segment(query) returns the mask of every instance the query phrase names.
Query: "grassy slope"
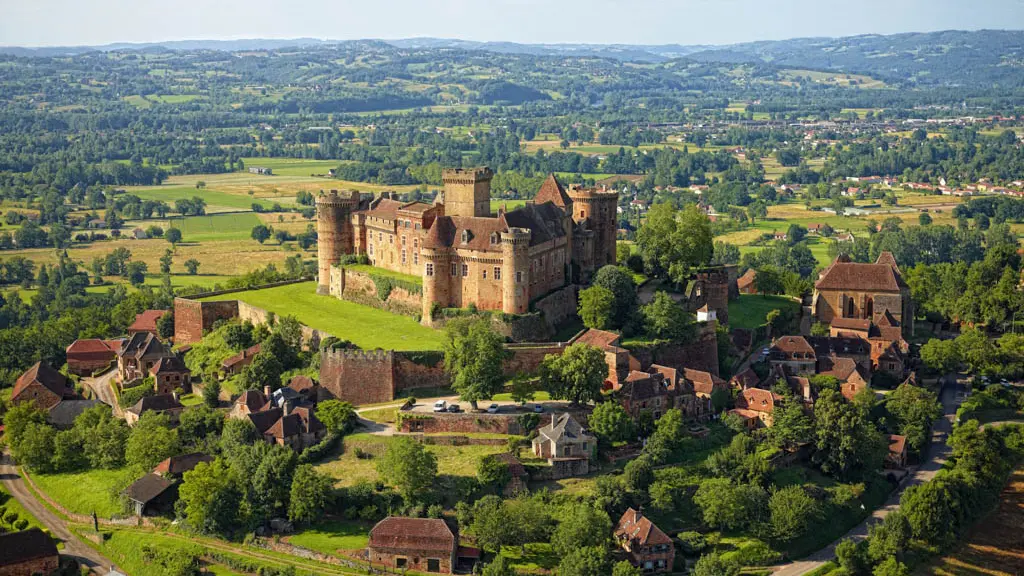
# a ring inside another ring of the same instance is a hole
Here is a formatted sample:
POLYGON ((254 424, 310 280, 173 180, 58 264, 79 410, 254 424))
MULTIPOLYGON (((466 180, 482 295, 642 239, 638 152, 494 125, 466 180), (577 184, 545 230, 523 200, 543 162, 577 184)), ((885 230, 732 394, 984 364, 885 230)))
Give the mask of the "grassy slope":
POLYGON ((53 474, 32 473, 32 478, 38 488, 69 511, 78 514, 88 515, 94 512, 101 517, 110 517, 120 513, 121 509, 110 493, 110 487, 122 484, 124 476, 129 473, 126 469, 104 470, 99 469, 73 473, 53 474))
POLYGON ((341 550, 355 550, 365 548, 368 542, 369 527, 354 522, 340 521, 323 521, 286 539, 289 543, 326 554, 334 554, 341 550))
MULTIPOLYGON (((28 521, 28 528, 38 527, 39 528, 45 528, 38 520, 0 485, 0 506, 5 509, 4 515, 13 512, 17 514, 19 520, 24 519, 28 521)), ((2 525, 3 521, 0 521, 0 525, 2 525)))
POLYGON ((302 323, 350 341, 363 348, 370 349, 377 348, 407 350, 435 350, 441 347, 441 332, 420 325, 414 319, 331 297, 316 295, 313 281, 266 289, 231 294, 213 298, 217 300, 240 299, 253 305, 274 312, 279 315, 294 315, 302 323))
POLYGON ((772 296, 764 297, 757 295, 740 294, 740 299, 730 302, 729 307, 729 323, 731 328, 738 328, 753 329, 765 323, 768 312, 775 309, 791 309, 796 313, 799 307, 798 303, 788 298, 780 296, 772 296))

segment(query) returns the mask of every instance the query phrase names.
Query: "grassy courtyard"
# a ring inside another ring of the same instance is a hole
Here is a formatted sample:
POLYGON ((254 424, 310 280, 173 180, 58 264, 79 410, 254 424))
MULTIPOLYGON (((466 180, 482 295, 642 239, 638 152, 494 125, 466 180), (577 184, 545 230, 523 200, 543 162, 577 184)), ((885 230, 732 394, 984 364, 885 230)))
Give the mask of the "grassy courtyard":
POLYGON ((246 291, 210 298, 210 300, 241 300, 279 315, 294 315, 301 323, 352 342, 363 349, 436 350, 441 348, 441 333, 418 323, 415 319, 328 296, 317 295, 315 282, 305 282, 267 289, 246 291))
POLYGON ((739 299, 729 302, 729 322, 730 328, 754 329, 765 324, 768 312, 777 309, 782 310, 789 309, 796 315, 799 311, 799 303, 787 297, 770 295, 766 297, 758 295, 741 294, 739 299))

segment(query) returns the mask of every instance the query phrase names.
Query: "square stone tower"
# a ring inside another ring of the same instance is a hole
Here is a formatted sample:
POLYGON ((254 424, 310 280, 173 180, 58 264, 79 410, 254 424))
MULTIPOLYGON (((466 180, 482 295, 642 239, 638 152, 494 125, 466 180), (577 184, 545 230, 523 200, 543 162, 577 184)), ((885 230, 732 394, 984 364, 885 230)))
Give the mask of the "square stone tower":
POLYGON ((443 173, 445 214, 450 216, 471 217, 487 217, 491 216, 490 205, 490 188, 493 172, 487 167, 471 168, 445 169, 443 173))

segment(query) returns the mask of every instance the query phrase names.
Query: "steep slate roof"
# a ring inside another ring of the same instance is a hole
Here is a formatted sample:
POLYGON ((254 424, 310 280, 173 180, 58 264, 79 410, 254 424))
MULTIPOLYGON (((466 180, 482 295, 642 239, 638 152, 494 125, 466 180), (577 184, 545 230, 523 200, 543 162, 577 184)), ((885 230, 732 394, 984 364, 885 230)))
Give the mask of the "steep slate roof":
POLYGON ((16 399, 23 390, 35 382, 40 384, 61 398, 73 398, 75 394, 73 389, 68 384, 68 379, 62 374, 47 364, 40 361, 36 363, 22 374, 16 381, 12 394, 12 399, 16 399))
POLYGON ((564 208, 572 203, 572 201, 556 178, 552 172, 545 180, 538 191, 535 197, 535 202, 539 204, 547 202, 551 202, 560 208, 564 208))
POLYGON ((708 372, 687 368, 683 369, 685 379, 693 383, 694 391, 702 394, 711 395, 715 387, 724 384, 724 381, 708 372))
POLYGON ((76 418, 85 411, 93 407, 102 404, 97 400, 75 399, 70 399, 62 401, 47 412, 47 421, 55 426, 63 428, 69 428, 73 425, 76 418))
POLYGON ((156 375, 162 373, 177 373, 190 372, 181 359, 176 356, 166 356, 157 361, 150 370, 150 373, 156 375))
POLYGON ((731 379, 732 383, 742 389, 756 387, 760 380, 756 373, 749 367, 737 374, 731 379))
POLYGON ((0 567, 14 565, 39 559, 58 556, 57 546, 53 538, 37 527, 26 530, 0 534, 0 567))
POLYGON ((566 232, 562 223, 565 216, 565 211, 551 202, 526 204, 515 210, 503 214, 502 217, 507 227, 524 228, 531 230, 530 246, 542 244, 549 241, 566 236, 566 232))
POLYGON ((283 411, 281 408, 272 408, 267 410, 250 414, 248 416, 260 434, 263 434, 281 418, 283 411))
POLYGON ((396 517, 392 516, 384 519, 377 523, 369 532, 369 548, 402 549, 440 552, 449 557, 456 549, 456 539, 451 530, 443 520, 439 519, 396 517))
POLYGON ((146 411, 164 411, 183 407, 177 399, 175 399, 173 394, 157 394, 159 395, 148 396, 141 399, 134 405, 127 410, 139 416, 146 411))
POLYGON ((568 413, 562 413, 555 418, 555 422, 543 427, 538 430, 538 434, 557 444, 560 440, 567 439, 574 439, 588 435, 584 433, 582 426, 568 413))
POLYGON ((128 328, 129 332, 138 331, 143 331, 156 332, 157 328, 157 322, 168 310, 148 310, 136 315, 134 322, 128 328))
POLYGON ((812 346, 815 353, 818 357, 823 357, 835 354, 850 354, 866 356, 870 354, 871 348, 870 342, 860 337, 812 337, 806 337, 806 341, 812 346))
POLYGON ((124 493, 131 500, 145 504, 153 500, 173 485, 173 481, 155 473, 148 473, 137 480, 125 489, 124 493))
POLYGON ((844 262, 838 259, 824 271, 815 286, 819 290, 837 290, 879 292, 899 292, 901 288, 907 287, 896 265, 891 253, 882 253, 875 264, 844 262))
POLYGON ((637 371, 632 371, 618 392, 621 397, 634 401, 644 400, 667 395, 667 390, 660 380, 651 374, 637 371))
POLYGON ((620 519, 615 529, 615 536, 633 541, 636 546, 643 547, 660 544, 672 545, 672 540, 647 518, 633 508, 629 508, 620 519))
POLYGON ((200 462, 212 462, 214 458, 206 454, 198 452, 171 457, 164 460, 157 465, 152 471, 153 474, 176 476, 180 476, 186 472, 193 470, 200 462))
POLYGON ((125 341, 118 353, 119 356, 129 356, 135 358, 146 356, 163 356, 168 354, 165 348, 158 338, 151 333, 147 332, 137 332, 125 341))

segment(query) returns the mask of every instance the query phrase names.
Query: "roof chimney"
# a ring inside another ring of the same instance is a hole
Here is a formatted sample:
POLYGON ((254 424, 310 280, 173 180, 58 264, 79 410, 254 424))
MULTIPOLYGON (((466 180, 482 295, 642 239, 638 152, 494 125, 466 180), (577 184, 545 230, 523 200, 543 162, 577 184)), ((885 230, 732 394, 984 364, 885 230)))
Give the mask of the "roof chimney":
POLYGON ((556 414, 552 411, 551 420, 551 425, 553 429, 557 424, 557 418, 556 414))
POLYGON ((263 392, 267 400, 269 400, 271 396, 271 388, 268 384, 263 388, 263 392))
POLYGON ((283 409, 283 416, 287 416, 291 414, 292 408, 292 402, 288 401, 284 401, 282 409, 283 409))

